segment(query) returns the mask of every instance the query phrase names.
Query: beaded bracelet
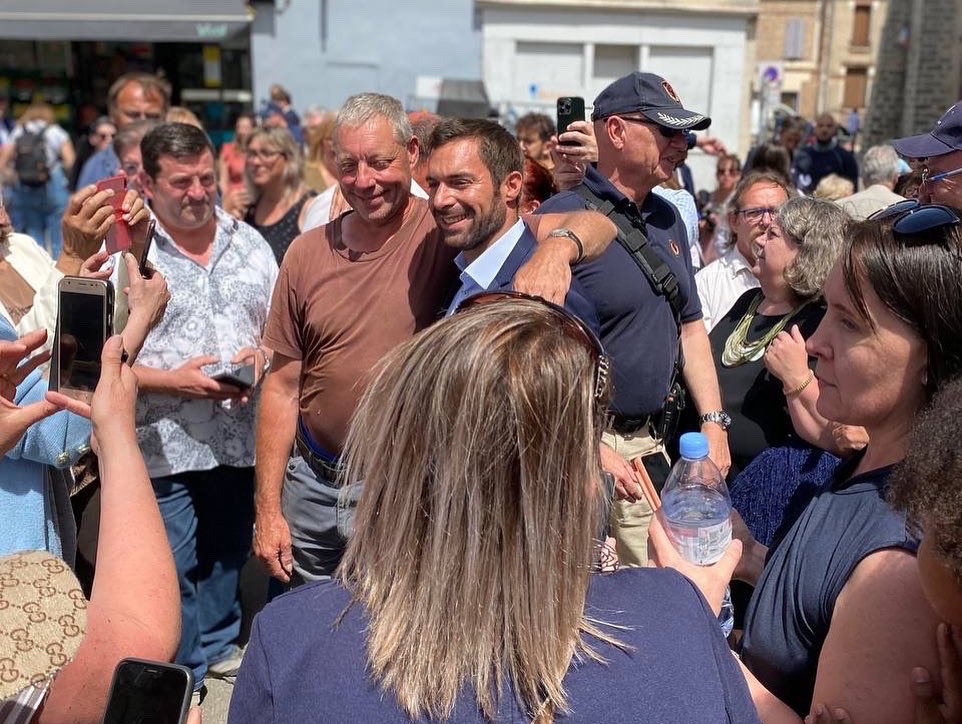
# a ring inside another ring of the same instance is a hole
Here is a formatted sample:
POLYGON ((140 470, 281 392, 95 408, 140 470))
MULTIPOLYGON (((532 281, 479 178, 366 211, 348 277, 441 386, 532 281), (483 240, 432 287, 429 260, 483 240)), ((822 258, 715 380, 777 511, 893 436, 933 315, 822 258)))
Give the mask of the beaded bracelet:
POLYGON ((806 379, 800 384, 791 390, 787 390, 783 388, 783 392, 786 398, 794 397, 798 395, 807 388, 812 381, 814 380, 815 376, 814 372, 810 371, 806 379))

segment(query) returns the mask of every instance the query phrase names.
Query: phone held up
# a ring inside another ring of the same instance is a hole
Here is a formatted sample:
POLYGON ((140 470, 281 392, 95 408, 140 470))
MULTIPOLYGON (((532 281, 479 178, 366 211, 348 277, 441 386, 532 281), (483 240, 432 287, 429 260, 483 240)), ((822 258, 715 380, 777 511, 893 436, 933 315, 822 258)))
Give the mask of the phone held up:
POLYGON ((576 121, 585 121, 585 106, 584 99, 580 97, 560 97, 557 101, 557 132, 559 136, 563 133, 567 131, 570 124, 576 121))
POLYGON ((131 239, 129 227, 123 218, 123 203, 127 188, 127 177, 118 175, 97 181, 96 192, 108 189, 115 191, 110 201, 114 211, 114 222, 111 226, 106 236, 105 243, 108 253, 113 254, 119 251, 127 251, 131 245, 131 239))
POLYGON ((104 344, 112 332, 114 301, 113 285, 108 281, 76 277, 64 277, 59 283, 59 302, 55 343, 55 368, 50 380, 50 388, 82 402, 89 403, 99 380, 101 372, 101 356, 104 344))
POLYGON ((132 658, 127 658, 120 661, 115 669, 104 717, 103 724, 182 724, 186 721, 190 705, 194 682, 192 671, 184 666, 132 658))

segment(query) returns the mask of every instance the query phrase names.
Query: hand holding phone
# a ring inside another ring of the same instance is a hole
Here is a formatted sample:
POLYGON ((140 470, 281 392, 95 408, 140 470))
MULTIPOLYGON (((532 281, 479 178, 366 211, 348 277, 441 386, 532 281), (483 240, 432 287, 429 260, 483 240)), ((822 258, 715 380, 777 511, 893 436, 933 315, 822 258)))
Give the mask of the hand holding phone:
POLYGON ((112 332, 114 300, 113 286, 110 281, 77 277, 64 277, 59 283, 59 302, 56 335, 57 368, 51 376, 50 389, 82 402, 89 404, 101 374, 101 356, 104 344, 112 332))
POLYGON ((240 399, 246 395, 247 389, 234 384, 217 380, 205 373, 201 368, 221 364, 221 360, 217 357, 210 355, 202 355, 188 360, 170 372, 174 377, 174 393, 185 398, 221 400, 240 399))
POLYGON ((242 365, 234 365, 217 374, 212 375, 212 379, 245 388, 249 388, 254 386, 256 376, 255 363, 242 365))
POLYGON ((194 682, 194 678, 190 669, 179 665, 133 658, 127 658, 120 661, 115 670, 108 698, 103 724, 183 724, 187 722, 194 682))
MULTIPOLYGON (((559 137, 568 130, 570 124, 577 121, 585 122, 585 108, 584 99, 580 97, 560 97, 557 101, 557 133, 559 137)), ((565 141, 560 144, 564 145, 565 141)))
POLYGON ((109 189, 113 191, 113 195, 109 200, 114 212, 113 223, 107 233, 105 242, 107 250, 110 254, 128 250, 131 245, 131 239, 129 227, 124 219, 123 204, 126 195, 127 185, 127 176, 113 176, 97 182, 96 188, 97 192, 109 189))

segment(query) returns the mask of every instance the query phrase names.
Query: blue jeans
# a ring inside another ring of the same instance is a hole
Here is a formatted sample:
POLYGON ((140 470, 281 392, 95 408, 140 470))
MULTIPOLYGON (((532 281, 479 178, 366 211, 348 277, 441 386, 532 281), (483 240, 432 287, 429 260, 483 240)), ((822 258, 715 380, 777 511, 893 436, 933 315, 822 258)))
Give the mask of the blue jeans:
POLYGON ((59 165, 51 171, 50 180, 43 186, 34 187, 21 184, 17 184, 12 191, 10 209, 11 220, 15 229, 33 238, 37 244, 46 249, 55 261, 59 256, 62 248, 62 235, 61 224, 68 198, 67 181, 62 169, 59 165))
POLYGON ((181 595, 182 621, 181 641, 175 661, 192 669, 197 690, 202 686, 208 665, 228 656, 240 633, 241 611, 239 588, 241 570, 250 555, 254 518, 254 469, 221 466, 207 471, 189 472, 153 479, 153 485, 174 557, 181 595))

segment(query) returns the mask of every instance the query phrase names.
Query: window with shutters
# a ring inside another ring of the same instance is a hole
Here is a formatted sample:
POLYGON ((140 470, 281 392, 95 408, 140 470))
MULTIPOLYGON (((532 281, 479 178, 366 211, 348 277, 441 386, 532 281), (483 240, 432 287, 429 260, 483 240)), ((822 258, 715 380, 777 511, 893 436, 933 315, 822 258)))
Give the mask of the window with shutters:
POLYGON ((851 45, 857 47, 868 47, 870 43, 871 7, 870 3, 859 3, 854 7, 853 27, 851 45))
POLYGON ((847 68, 845 77, 843 105, 847 108, 863 108, 865 103, 867 84, 867 68, 847 68))
POLYGON ((784 58, 788 60, 803 59, 805 56, 804 50, 805 30, 805 21, 802 19, 791 19, 785 23, 784 58))

